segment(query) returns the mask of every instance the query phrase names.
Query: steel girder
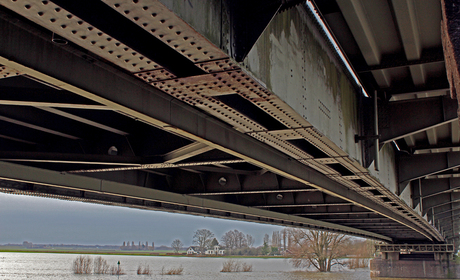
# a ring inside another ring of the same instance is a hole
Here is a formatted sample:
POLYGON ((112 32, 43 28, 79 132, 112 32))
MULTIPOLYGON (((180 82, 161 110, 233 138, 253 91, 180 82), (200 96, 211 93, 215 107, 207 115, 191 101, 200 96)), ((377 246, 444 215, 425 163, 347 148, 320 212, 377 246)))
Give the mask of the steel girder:
MULTIPOLYGON (((438 96, 449 95, 456 98, 459 78, 458 71, 458 46, 453 39, 458 38, 458 1, 430 1, 382 1, 371 4, 363 0, 341 0, 339 1, 317 1, 325 19, 334 32, 359 75, 368 91, 376 90, 379 94, 379 131, 381 144, 395 142, 394 147, 402 152, 396 152, 396 165, 399 170, 399 188, 396 192, 402 196, 412 199, 412 208, 425 210, 419 206, 436 205, 436 200, 447 199, 443 202, 450 204, 444 183, 440 182, 439 187, 434 185, 429 189, 422 187, 428 179, 459 176, 453 172, 449 174, 441 173, 456 166, 459 139, 456 101, 438 96), (408 154, 419 153, 443 153, 422 157, 408 154), (442 17, 443 35, 439 25, 442 17), (424 199, 422 192, 430 196, 424 199), (444 60, 447 67, 448 82, 444 60), (452 89, 450 93, 449 81, 452 89), (446 54, 445 60, 443 50, 446 54)), ((363 105, 364 116, 371 122, 373 117, 370 103, 363 105)), ((363 126, 366 135, 374 135, 370 126, 363 126)))
POLYGON ((291 215, 283 214, 265 210, 190 196, 141 187, 127 184, 70 174, 17 165, 0 161, 0 178, 27 184, 25 189, 10 187, 6 185, 0 186, 3 192, 20 193, 24 191, 33 191, 38 195, 86 201, 105 201, 110 204, 152 209, 157 208, 172 211, 205 214, 212 216, 271 223, 289 226, 312 227, 320 229, 333 230, 349 234, 389 241, 390 238, 377 234, 348 227, 291 215), (55 188, 56 190, 48 189, 44 190, 39 187, 34 188, 34 184, 55 188), (58 189, 70 190, 70 192, 63 192, 58 189), (85 195, 89 193, 94 195, 85 195))
POLYGON ((424 99, 410 102, 406 101, 394 102, 390 102, 383 105, 380 102, 379 114, 380 112, 379 127, 379 131, 381 135, 380 140, 382 144, 387 143, 406 137, 415 133, 435 127, 448 122, 452 122, 458 119, 457 112, 457 102, 447 97, 438 97, 436 98, 424 99))
POLYGON ((460 166, 460 152, 452 152, 450 153, 422 154, 416 155, 406 155, 402 154, 399 158, 399 179, 400 183, 408 182, 416 179, 423 178, 427 176, 435 174, 460 166))
POLYGON ((313 185, 321 190, 357 204, 405 224, 428 237, 432 235, 412 222, 396 215, 391 211, 351 191, 346 187, 314 171, 276 151, 250 138, 245 136, 222 124, 169 97, 166 97, 153 88, 147 86, 138 80, 93 59, 89 61, 87 56, 79 54, 69 47, 61 48, 46 40, 46 34, 42 37, 33 34, 9 22, 2 22, 2 37, 1 64, 6 65, 52 85, 68 90, 104 105, 111 109, 165 130, 203 143, 226 152, 253 164, 300 182, 313 185), (25 40, 29 44, 21 44, 25 40), (49 62, 44 65, 43 60, 49 62), (130 92, 129 98, 125 95, 130 92))
POLYGON ((423 51, 419 59, 408 60, 404 53, 400 53, 395 55, 393 54, 383 56, 379 65, 368 66, 366 67, 362 66, 362 67, 355 70, 360 73, 390 69, 393 69, 405 67, 419 65, 444 62, 444 54, 442 48, 435 48, 433 49, 427 49, 423 51))

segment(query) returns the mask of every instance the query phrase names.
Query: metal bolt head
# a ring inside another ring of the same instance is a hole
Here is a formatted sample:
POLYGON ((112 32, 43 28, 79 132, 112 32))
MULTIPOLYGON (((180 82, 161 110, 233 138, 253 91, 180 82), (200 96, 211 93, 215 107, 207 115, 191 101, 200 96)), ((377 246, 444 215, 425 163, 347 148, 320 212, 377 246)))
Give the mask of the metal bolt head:
POLYGON ((224 186, 227 184, 227 179, 224 177, 220 177, 218 181, 219 185, 224 186))
POLYGON ((118 150, 115 146, 111 146, 108 150, 108 154, 111 155, 116 155, 118 154, 118 150))

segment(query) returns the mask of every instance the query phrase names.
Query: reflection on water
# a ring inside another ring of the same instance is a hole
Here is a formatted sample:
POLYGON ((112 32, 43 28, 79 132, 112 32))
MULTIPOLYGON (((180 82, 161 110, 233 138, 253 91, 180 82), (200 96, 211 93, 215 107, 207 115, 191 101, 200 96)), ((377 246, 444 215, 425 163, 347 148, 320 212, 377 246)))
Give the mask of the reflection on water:
POLYGON ((324 273, 297 271, 289 263, 287 259, 269 259, 251 258, 240 260, 253 265, 253 272, 227 273, 221 273, 222 263, 227 259, 221 258, 211 258, 140 256, 116 256, 110 255, 102 256, 111 265, 116 265, 119 260, 126 275, 117 276, 107 275, 74 275, 72 269, 73 260, 79 255, 69 254, 48 254, 26 253, 0 253, 0 279, 9 279, 13 280, 24 279, 64 279, 73 280, 138 279, 198 279, 202 280, 221 279, 233 279, 237 280, 246 279, 314 280, 330 279, 357 280, 370 280, 370 273, 368 269, 350 270, 343 268, 331 273, 324 273), (183 275, 160 275, 162 268, 168 269, 180 267, 181 265, 184 269, 183 275), (137 269, 140 264, 149 266, 152 271, 152 276, 137 275, 137 269))

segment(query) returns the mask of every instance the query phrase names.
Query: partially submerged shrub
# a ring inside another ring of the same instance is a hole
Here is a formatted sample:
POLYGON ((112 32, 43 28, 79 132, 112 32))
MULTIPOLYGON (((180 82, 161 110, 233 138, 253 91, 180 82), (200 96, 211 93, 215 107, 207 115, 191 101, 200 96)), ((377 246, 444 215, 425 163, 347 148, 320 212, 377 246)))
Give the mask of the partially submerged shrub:
POLYGON ((165 269, 163 265, 160 275, 182 275, 183 271, 184 270, 182 266, 181 266, 177 268, 165 269))
POLYGON ((100 257, 96 257, 94 261, 94 268, 93 270, 94 274, 108 274, 110 269, 110 267, 106 260, 99 256, 100 257))
POLYGON ((73 266, 73 270, 75 274, 91 274, 92 268, 92 264, 93 262, 91 257, 87 256, 78 256, 74 261, 73 266))
POLYGON ((113 275, 123 275, 125 274, 121 267, 119 266, 111 266, 110 270, 110 274, 113 275))
POLYGON ((232 260, 228 260, 223 263, 223 267, 221 271, 222 272, 251 272, 252 270, 252 265, 246 263, 242 263, 238 261, 232 260))
POLYGON ((143 265, 139 265, 137 270, 137 274, 140 275, 151 275, 151 271, 148 265, 143 267, 141 266, 143 265))
MULTIPOLYGON (((79 256, 74 260, 73 265, 73 270, 75 274, 91 274, 92 272, 95 274, 104 274, 121 275, 125 274, 120 266, 109 266, 106 260, 101 257, 96 257, 95 261, 89 256, 79 256), (93 269, 94 266, 94 271, 93 269)), ((149 271, 148 266, 147 267, 147 271, 149 271)))
POLYGON ((222 272, 236 272, 240 270, 239 265, 240 267, 239 262, 232 260, 228 260, 223 263, 223 267, 221 271, 222 272))
POLYGON ((245 272, 251 272, 253 267, 252 264, 250 264, 242 263, 242 271, 245 272))

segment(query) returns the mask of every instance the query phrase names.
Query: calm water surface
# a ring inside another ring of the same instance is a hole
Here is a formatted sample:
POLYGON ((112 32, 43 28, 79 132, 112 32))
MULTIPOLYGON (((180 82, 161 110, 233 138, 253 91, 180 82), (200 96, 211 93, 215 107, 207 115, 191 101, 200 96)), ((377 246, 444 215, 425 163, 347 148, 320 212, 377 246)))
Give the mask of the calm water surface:
MULTIPOLYGON (((257 258, 235 259, 253 265, 253 272, 221 273, 222 263, 227 260, 223 258, 164 257, 156 256, 123 256, 103 255, 110 265, 116 265, 119 260, 125 274, 120 276, 104 275, 73 275, 72 266, 73 260, 80 255, 69 254, 25 253, 0 253, 0 279, 35 279, 39 280, 50 279, 82 280, 129 279, 177 279, 203 280, 226 279, 258 279, 305 280, 337 279, 352 280, 370 280, 370 273, 368 269, 361 269, 353 270, 343 269, 331 273, 299 272, 285 259, 261 259, 257 258), (184 268, 183 275, 160 275, 162 267, 166 269, 175 268, 180 266, 184 268), (149 265, 153 275, 137 275, 137 269, 140 264, 149 265)), ((93 260, 98 255, 92 255, 93 260)))

